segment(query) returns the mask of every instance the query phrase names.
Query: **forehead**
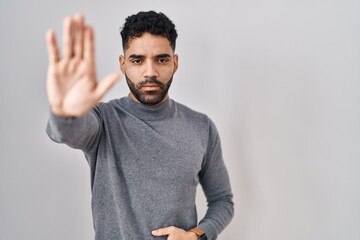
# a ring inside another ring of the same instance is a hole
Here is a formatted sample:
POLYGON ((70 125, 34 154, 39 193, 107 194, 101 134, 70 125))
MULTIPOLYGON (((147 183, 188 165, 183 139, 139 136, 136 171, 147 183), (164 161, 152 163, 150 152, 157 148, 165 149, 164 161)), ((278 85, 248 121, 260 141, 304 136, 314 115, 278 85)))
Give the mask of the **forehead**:
POLYGON ((130 39, 129 38, 128 47, 125 51, 125 56, 128 56, 133 54, 144 55, 144 56, 151 55, 155 55, 162 54, 166 53, 170 55, 174 53, 171 47, 170 42, 166 37, 155 35, 153 35, 149 33, 145 33, 138 37, 134 37, 130 39))

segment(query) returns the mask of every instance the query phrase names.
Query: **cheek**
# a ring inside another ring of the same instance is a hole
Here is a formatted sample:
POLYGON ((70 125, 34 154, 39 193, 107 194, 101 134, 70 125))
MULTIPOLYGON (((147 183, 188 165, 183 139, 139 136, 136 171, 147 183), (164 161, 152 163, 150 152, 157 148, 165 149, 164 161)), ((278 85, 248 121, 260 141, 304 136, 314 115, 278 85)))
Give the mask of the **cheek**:
POLYGON ((161 77, 165 79, 163 80, 168 80, 174 73, 175 69, 172 67, 167 67, 169 68, 164 68, 161 75, 163 76, 161 77))
POLYGON ((125 67, 124 72, 130 80, 134 82, 138 82, 139 79, 141 79, 141 77, 139 69, 132 67, 125 67))

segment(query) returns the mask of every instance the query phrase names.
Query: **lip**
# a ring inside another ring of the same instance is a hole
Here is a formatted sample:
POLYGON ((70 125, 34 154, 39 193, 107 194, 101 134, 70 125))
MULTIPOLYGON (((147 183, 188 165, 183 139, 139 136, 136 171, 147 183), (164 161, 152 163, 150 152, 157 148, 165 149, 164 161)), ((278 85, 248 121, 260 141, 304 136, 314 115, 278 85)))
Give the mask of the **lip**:
POLYGON ((142 89, 147 90, 155 90, 159 89, 159 86, 155 84, 147 84, 143 86, 142 85, 142 89))

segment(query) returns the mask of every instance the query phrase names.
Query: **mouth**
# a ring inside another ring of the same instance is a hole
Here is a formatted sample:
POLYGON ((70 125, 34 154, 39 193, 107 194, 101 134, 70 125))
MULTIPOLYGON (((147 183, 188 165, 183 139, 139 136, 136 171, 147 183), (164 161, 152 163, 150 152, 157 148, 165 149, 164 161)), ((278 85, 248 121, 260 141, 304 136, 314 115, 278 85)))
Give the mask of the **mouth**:
POLYGON ((144 89, 142 90, 149 91, 155 91, 161 88, 156 84, 146 84, 140 88, 144 89))

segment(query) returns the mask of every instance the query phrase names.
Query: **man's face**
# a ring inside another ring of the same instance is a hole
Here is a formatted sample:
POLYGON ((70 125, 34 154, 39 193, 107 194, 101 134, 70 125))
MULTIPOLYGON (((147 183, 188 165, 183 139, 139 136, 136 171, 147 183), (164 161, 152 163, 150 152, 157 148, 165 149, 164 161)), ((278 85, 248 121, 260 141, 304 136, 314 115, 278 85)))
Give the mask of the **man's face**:
POLYGON ((168 92, 173 76, 177 69, 178 63, 178 56, 174 52, 170 45, 170 41, 166 37, 152 35, 148 33, 144 33, 141 37, 132 38, 129 42, 128 47, 125 51, 123 56, 119 58, 121 70, 125 76, 131 92, 130 96, 136 101, 149 106, 155 106, 164 101, 168 98, 168 92))

